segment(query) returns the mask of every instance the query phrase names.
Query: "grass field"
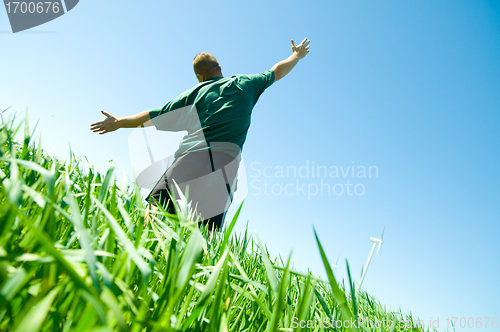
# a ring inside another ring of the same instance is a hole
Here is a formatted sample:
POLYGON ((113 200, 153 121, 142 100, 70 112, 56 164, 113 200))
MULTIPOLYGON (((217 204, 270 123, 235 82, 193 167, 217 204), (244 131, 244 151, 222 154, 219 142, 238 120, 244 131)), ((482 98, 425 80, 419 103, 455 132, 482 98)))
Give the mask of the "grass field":
POLYGON ((412 319, 411 315, 390 312, 372 296, 363 291, 355 295, 353 280, 337 282, 317 235, 318 248, 311 248, 311 252, 321 255, 329 280, 322 280, 310 274, 293 271, 290 259, 283 261, 269 257, 265 246, 249 234, 231 234, 240 210, 231 220, 226 220, 225 230, 207 241, 206 230, 198 228, 186 208, 186 200, 179 202, 177 215, 156 214, 146 227, 144 221, 145 206, 138 189, 132 184, 117 185, 113 180, 113 166, 104 174, 99 174, 83 160, 72 157, 63 163, 39 148, 41 142, 32 142, 26 117, 23 142, 14 141, 14 136, 22 134, 23 126, 11 120, 1 124, 0 132, 0 331, 239 331, 422 331, 423 327, 411 328, 405 327, 412 319))

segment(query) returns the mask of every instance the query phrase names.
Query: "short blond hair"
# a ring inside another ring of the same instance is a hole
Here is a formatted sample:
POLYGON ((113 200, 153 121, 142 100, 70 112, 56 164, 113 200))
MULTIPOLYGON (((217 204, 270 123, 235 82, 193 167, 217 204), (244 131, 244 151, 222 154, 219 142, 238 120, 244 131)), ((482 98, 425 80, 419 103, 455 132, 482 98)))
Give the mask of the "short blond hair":
POLYGON ((221 73, 221 68, 217 60, 212 54, 208 53, 200 53, 195 56, 193 62, 193 66, 195 74, 199 74, 206 78, 209 78, 217 75, 221 73))

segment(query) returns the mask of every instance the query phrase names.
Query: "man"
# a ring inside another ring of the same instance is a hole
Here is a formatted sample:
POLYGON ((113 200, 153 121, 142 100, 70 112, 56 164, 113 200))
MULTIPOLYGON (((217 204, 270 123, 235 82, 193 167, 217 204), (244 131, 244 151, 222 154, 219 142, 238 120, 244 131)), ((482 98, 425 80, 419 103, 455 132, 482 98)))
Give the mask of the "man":
POLYGON ((175 213, 175 206, 170 199, 170 194, 177 198, 183 195, 187 195, 203 220, 203 224, 208 224, 210 229, 220 229, 229 206, 236 186, 236 178, 240 155, 250 123, 251 112, 259 97, 268 87, 288 74, 300 60, 306 56, 309 51, 309 41, 306 37, 297 47, 292 39, 292 55, 263 73, 251 75, 235 75, 229 78, 223 78, 221 67, 214 56, 208 53, 200 53, 193 59, 193 67, 199 84, 161 107, 146 111, 133 116, 118 118, 101 110, 107 119, 91 124, 91 131, 102 134, 125 128, 155 125, 158 130, 179 131, 185 130, 189 133, 183 138, 174 156, 174 161, 146 199, 151 203, 153 210, 157 210, 157 204, 161 204, 170 213, 175 213))

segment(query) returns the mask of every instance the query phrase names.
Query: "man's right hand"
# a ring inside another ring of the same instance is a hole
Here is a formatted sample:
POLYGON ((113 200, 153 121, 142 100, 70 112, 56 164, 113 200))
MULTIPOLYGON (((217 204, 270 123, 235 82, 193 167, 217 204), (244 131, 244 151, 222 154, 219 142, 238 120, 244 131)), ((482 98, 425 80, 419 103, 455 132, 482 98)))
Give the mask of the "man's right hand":
POLYGON ((310 40, 307 39, 309 38, 306 38, 297 46, 296 47, 293 38, 291 41, 292 47, 292 51, 295 55, 295 52, 299 58, 300 59, 304 58, 309 52, 309 46, 310 40))
POLYGON ((106 112, 102 111, 100 112, 107 117, 105 120, 97 122, 91 124, 91 130, 96 133, 103 134, 114 131, 121 128, 128 128, 145 127, 152 126, 153 124, 149 115, 149 111, 145 111, 132 116, 118 118, 106 112))
POLYGON ((105 120, 97 122, 91 124, 91 130, 96 133, 103 134, 114 131, 120 128, 119 122, 118 118, 108 113, 101 110, 102 114, 106 116, 107 117, 105 120))

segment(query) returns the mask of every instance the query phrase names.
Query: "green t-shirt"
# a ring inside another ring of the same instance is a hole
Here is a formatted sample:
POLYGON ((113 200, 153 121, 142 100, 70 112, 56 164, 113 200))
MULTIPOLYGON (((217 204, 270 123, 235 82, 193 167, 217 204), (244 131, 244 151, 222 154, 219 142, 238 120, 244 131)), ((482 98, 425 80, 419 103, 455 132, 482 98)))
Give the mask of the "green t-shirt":
POLYGON ((184 136, 176 152, 175 157, 191 152, 207 150, 209 146, 213 150, 227 153, 238 159, 249 129, 252 110, 261 94, 274 82, 275 76, 273 69, 262 73, 250 75, 235 75, 229 78, 213 77, 208 79, 180 95, 163 106, 150 110, 149 113, 153 123, 158 130, 177 131, 187 130, 188 134, 184 136))

